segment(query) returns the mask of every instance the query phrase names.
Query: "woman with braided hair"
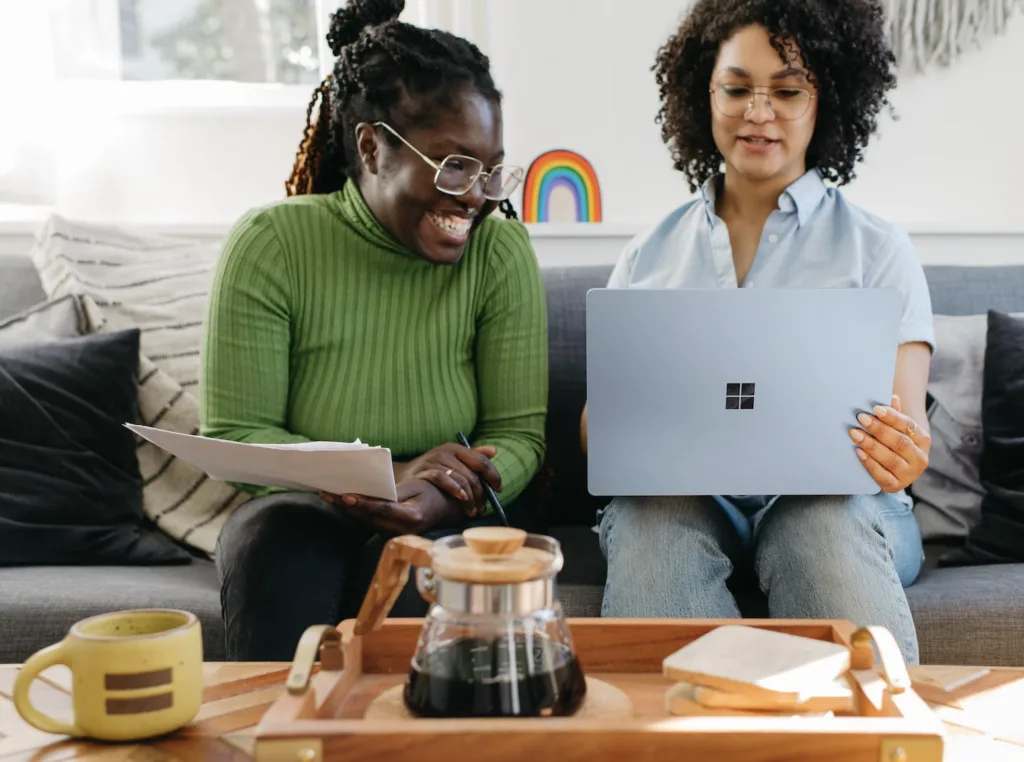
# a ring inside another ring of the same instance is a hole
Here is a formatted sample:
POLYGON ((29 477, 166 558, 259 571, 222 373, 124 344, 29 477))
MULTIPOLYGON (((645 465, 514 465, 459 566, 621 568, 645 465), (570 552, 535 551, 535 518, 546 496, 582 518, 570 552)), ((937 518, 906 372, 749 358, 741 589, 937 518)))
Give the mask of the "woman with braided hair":
MULTIPOLYGON (((217 557, 229 660, 289 660, 304 628, 355 615, 387 537, 408 532, 434 537, 495 520, 485 497, 484 483, 498 491, 510 523, 524 525, 523 494, 544 460, 547 393, 547 319, 542 281, 528 236, 508 201, 524 170, 504 163, 501 100, 485 57, 470 41, 397 21, 404 0, 351 0, 333 16, 328 39, 337 58, 332 75, 314 92, 295 165, 286 185, 288 199, 246 213, 227 237, 211 291, 203 353, 202 434, 251 444, 359 440, 392 449, 399 498, 393 502, 360 495, 318 495, 242 486, 254 496, 230 516, 218 540, 217 557), (472 449, 454 441, 461 430, 470 435, 472 449), (507 220, 491 215, 500 204, 507 220)), ((423 605, 416 591, 407 587, 396 602, 395 615, 419 615, 423 605)))

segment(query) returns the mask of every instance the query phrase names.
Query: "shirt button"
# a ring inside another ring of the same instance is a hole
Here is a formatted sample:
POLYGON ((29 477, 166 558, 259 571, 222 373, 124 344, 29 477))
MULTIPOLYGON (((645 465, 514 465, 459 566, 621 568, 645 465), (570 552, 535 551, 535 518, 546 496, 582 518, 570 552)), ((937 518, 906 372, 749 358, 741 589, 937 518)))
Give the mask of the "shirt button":
POLYGON ((768 238, 769 242, 775 244, 778 240, 778 236, 775 234, 771 234, 768 238))

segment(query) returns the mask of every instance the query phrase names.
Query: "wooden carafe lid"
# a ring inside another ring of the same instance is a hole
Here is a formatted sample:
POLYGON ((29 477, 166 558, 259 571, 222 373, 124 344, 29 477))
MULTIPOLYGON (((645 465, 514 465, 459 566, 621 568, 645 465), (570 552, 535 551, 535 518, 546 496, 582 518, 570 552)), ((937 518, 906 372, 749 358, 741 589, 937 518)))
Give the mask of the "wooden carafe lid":
POLYGON ((463 531, 462 536, 466 545, 451 547, 434 547, 432 565, 434 573, 447 580, 463 582, 493 584, 511 584, 529 581, 543 576, 551 570, 554 560, 553 554, 543 549, 524 546, 528 534, 522 530, 508 527, 476 527, 463 531))

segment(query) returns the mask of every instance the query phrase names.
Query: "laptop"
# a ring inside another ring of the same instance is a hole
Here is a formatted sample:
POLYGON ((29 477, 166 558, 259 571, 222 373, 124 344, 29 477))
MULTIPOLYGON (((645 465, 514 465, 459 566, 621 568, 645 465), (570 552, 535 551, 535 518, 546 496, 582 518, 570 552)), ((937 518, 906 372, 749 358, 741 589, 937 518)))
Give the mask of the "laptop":
POLYGON ((902 304, 901 294, 895 289, 836 288, 824 289, 628 289, 591 289, 587 295, 588 487, 594 496, 739 495, 841 495, 877 493, 880 489, 857 457, 849 432, 860 412, 891 402, 902 304))

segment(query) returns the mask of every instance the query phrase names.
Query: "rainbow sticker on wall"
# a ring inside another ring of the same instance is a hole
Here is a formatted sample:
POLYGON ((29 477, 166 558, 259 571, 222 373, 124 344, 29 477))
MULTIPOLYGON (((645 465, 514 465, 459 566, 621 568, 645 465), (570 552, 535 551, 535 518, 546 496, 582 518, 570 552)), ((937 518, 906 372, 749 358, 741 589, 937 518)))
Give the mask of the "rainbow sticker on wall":
POLYGON ((562 148, 546 152, 535 159, 527 171, 523 192, 523 221, 528 223, 543 222, 600 222, 602 218, 601 192, 596 174, 590 162, 578 153, 562 148))

